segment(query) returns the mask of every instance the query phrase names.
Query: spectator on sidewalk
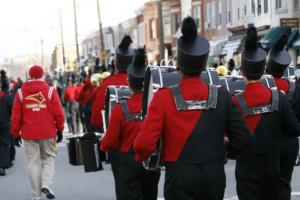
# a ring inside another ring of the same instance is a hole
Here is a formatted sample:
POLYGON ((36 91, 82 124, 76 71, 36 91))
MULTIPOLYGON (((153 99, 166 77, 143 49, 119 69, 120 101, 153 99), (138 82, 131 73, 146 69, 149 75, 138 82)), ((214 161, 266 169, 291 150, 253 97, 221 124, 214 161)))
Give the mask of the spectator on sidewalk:
POLYGON ((58 143, 62 141, 62 132, 64 128, 64 116, 63 111, 57 92, 44 81, 42 79, 44 72, 42 67, 38 66, 34 66, 30 68, 29 73, 31 80, 23 84, 22 88, 17 91, 14 102, 12 116, 12 126, 11 133, 16 139, 16 146, 20 146, 21 138, 23 139, 25 147, 25 151, 27 159, 27 170, 31 186, 32 200, 40 200, 43 192, 46 195, 47 199, 54 199, 55 195, 50 188, 53 180, 56 151, 56 142, 58 143))
POLYGON ((6 174, 5 169, 6 169, 12 166, 12 158, 10 150, 10 146, 12 145, 12 140, 10 134, 10 119, 12 107, 13 98, 9 93, 8 88, 9 90, 9 85, 8 80, 4 71, 1 71, 0 86, 1 84, 0 97, 0 176, 5 176, 6 174))

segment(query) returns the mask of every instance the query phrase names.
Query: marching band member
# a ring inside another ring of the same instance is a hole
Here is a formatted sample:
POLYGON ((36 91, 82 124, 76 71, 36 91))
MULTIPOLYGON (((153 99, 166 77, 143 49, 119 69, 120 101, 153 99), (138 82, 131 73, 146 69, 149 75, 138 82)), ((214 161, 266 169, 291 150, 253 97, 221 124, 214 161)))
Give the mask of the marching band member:
MULTIPOLYGON (((284 48, 288 40, 288 36, 284 35, 271 50, 269 54, 269 58, 266 71, 274 77, 275 84, 278 90, 286 94, 286 98, 289 102, 292 109, 296 115, 299 122, 300 122, 300 90, 299 86, 296 86, 296 83, 283 78, 284 73, 288 66, 292 60, 289 54, 284 48)), ((280 149, 280 188, 279 192, 280 200, 291 200, 291 182, 294 166, 296 162, 299 150, 299 141, 297 137, 292 138, 288 138, 284 137, 286 138, 282 138, 280 149)))
MULTIPOLYGON (((92 125, 101 131, 103 129, 103 125, 101 112, 104 108, 106 91, 109 86, 128 86, 127 75, 127 68, 132 62, 134 54, 134 50, 129 47, 132 42, 130 36, 125 36, 116 50, 116 67, 119 72, 111 76, 104 80, 99 88, 97 95, 92 107, 92 125)), ((119 195, 119 180, 118 176, 119 170, 119 157, 118 152, 114 151, 108 151, 109 159, 111 163, 114 177, 115 180, 116 194, 119 195)), ((117 196, 117 200, 121 199, 117 196)))
POLYGON ((133 143, 140 129, 142 121, 142 109, 143 83, 146 70, 146 56, 145 48, 141 49, 138 49, 135 56, 133 64, 128 67, 128 80, 129 86, 133 93, 133 95, 126 102, 125 100, 116 105, 113 109, 110 120, 107 132, 101 143, 101 149, 105 151, 113 149, 118 149, 120 152, 120 190, 121 194, 120 195, 122 200, 157 200, 158 184, 160 175, 160 171, 149 171, 145 170, 141 162, 135 161, 135 155, 133 149, 133 143))
POLYGON ((236 168, 237 193, 240 200, 278 200, 279 178, 279 144, 283 134, 295 137, 300 134, 300 126, 284 95, 276 90, 265 87, 260 80, 265 71, 266 58, 267 54, 264 50, 258 47, 257 38, 257 32, 255 27, 249 27, 246 38, 244 50, 242 54, 241 71, 246 80, 247 85, 244 91, 234 96, 234 101, 238 106, 250 130, 255 137, 255 144, 244 153, 237 157, 236 168))
POLYGON ((151 103, 146 117, 139 132, 134 144, 134 148, 136 155, 136 160, 143 161, 147 159, 155 149, 161 136, 163 141, 163 159, 166 169, 164 192, 165 200, 172 200, 176 199, 185 200, 197 200, 201 199, 218 200, 222 200, 224 196, 225 184, 224 159, 225 161, 224 144, 224 132, 227 131, 230 142, 227 147, 229 151, 242 151, 249 148, 253 143, 253 139, 232 99, 226 90, 221 88, 204 83, 199 77, 201 73, 206 67, 210 48, 209 43, 205 38, 198 36, 196 23, 193 18, 188 17, 184 19, 181 30, 183 34, 177 42, 177 58, 178 66, 182 79, 179 85, 166 89, 159 90, 155 95, 151 103))

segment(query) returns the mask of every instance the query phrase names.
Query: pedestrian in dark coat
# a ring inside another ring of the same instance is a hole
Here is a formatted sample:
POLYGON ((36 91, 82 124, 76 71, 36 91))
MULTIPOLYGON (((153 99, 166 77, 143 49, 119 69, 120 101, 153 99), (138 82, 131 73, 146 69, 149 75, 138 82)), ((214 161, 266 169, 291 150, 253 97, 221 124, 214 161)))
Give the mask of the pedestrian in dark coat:
POLYGON ((5 169, 10 167, 12 165, 12 161, 10 153, 10 147, 12 144, 12 138, 10 134, 11 121, 10 120, 11 115, 12 111, 13 102, 13 98, 9 93, 8 88, 9 90, 9 86, 6 78, 2 78, 1 82, 0 101, 0 175, 5 175, 5 169))

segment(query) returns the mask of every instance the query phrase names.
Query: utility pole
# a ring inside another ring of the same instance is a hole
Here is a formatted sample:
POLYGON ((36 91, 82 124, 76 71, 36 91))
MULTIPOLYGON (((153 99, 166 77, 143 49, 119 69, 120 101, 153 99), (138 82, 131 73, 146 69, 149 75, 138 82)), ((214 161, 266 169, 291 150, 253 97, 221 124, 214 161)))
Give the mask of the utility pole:
POLYGON ((61 10, 59 10, 59 16, 60 24, 61 40, 62 47, 63 61, 63 68, 65 72, 66 61, 65 54, 64 38, 63 30, 63 26, 62 15, 61 10))
POLYGON ((44 68, 44 42, 42 37, 41 42, 41 64, 44 68))
POLYGON ((165 56, 164 55, 165 51, 164 53, 164 38, 163 21, 162 4, 162 0, 158 0, 157 3, 158 20, 159 37, 159 48, 160 58, 161 60, 164 59, 165 56))
POLYGON ((73 0, 74 8, 74 17, 75 33, 76 46, 77 60, 78 64, 80 60, 79 46, 78 41, 78 34, 77 19, 77 13, 76 4, 76 0, 73 0))
POLYGON ((100 57, 102 65, 104 62, 105 64, 105 53, 104 38, 103 29, 101 15, 100 3, 99 1, 101 0, 96 0, 97 2, 97 11, 98 15, 99 29, 99 35, 101 50, 100 48, 101 53, 100 51, 100 57))

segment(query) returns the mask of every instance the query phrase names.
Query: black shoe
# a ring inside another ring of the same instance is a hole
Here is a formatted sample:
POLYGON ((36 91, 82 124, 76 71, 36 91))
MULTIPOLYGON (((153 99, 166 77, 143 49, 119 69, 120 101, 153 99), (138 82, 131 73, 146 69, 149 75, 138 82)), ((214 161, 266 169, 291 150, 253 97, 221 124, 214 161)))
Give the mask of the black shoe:
POLYGON ((0 168, 0 176, 5 176, 6 174, 5 169, 4 168, 0 168))
POLYGON ((46 195, 47 199, 54 199, 55 197, 55 195, 52 190, 47 187, 42 187, 41 190, 42 193, 46 195))

